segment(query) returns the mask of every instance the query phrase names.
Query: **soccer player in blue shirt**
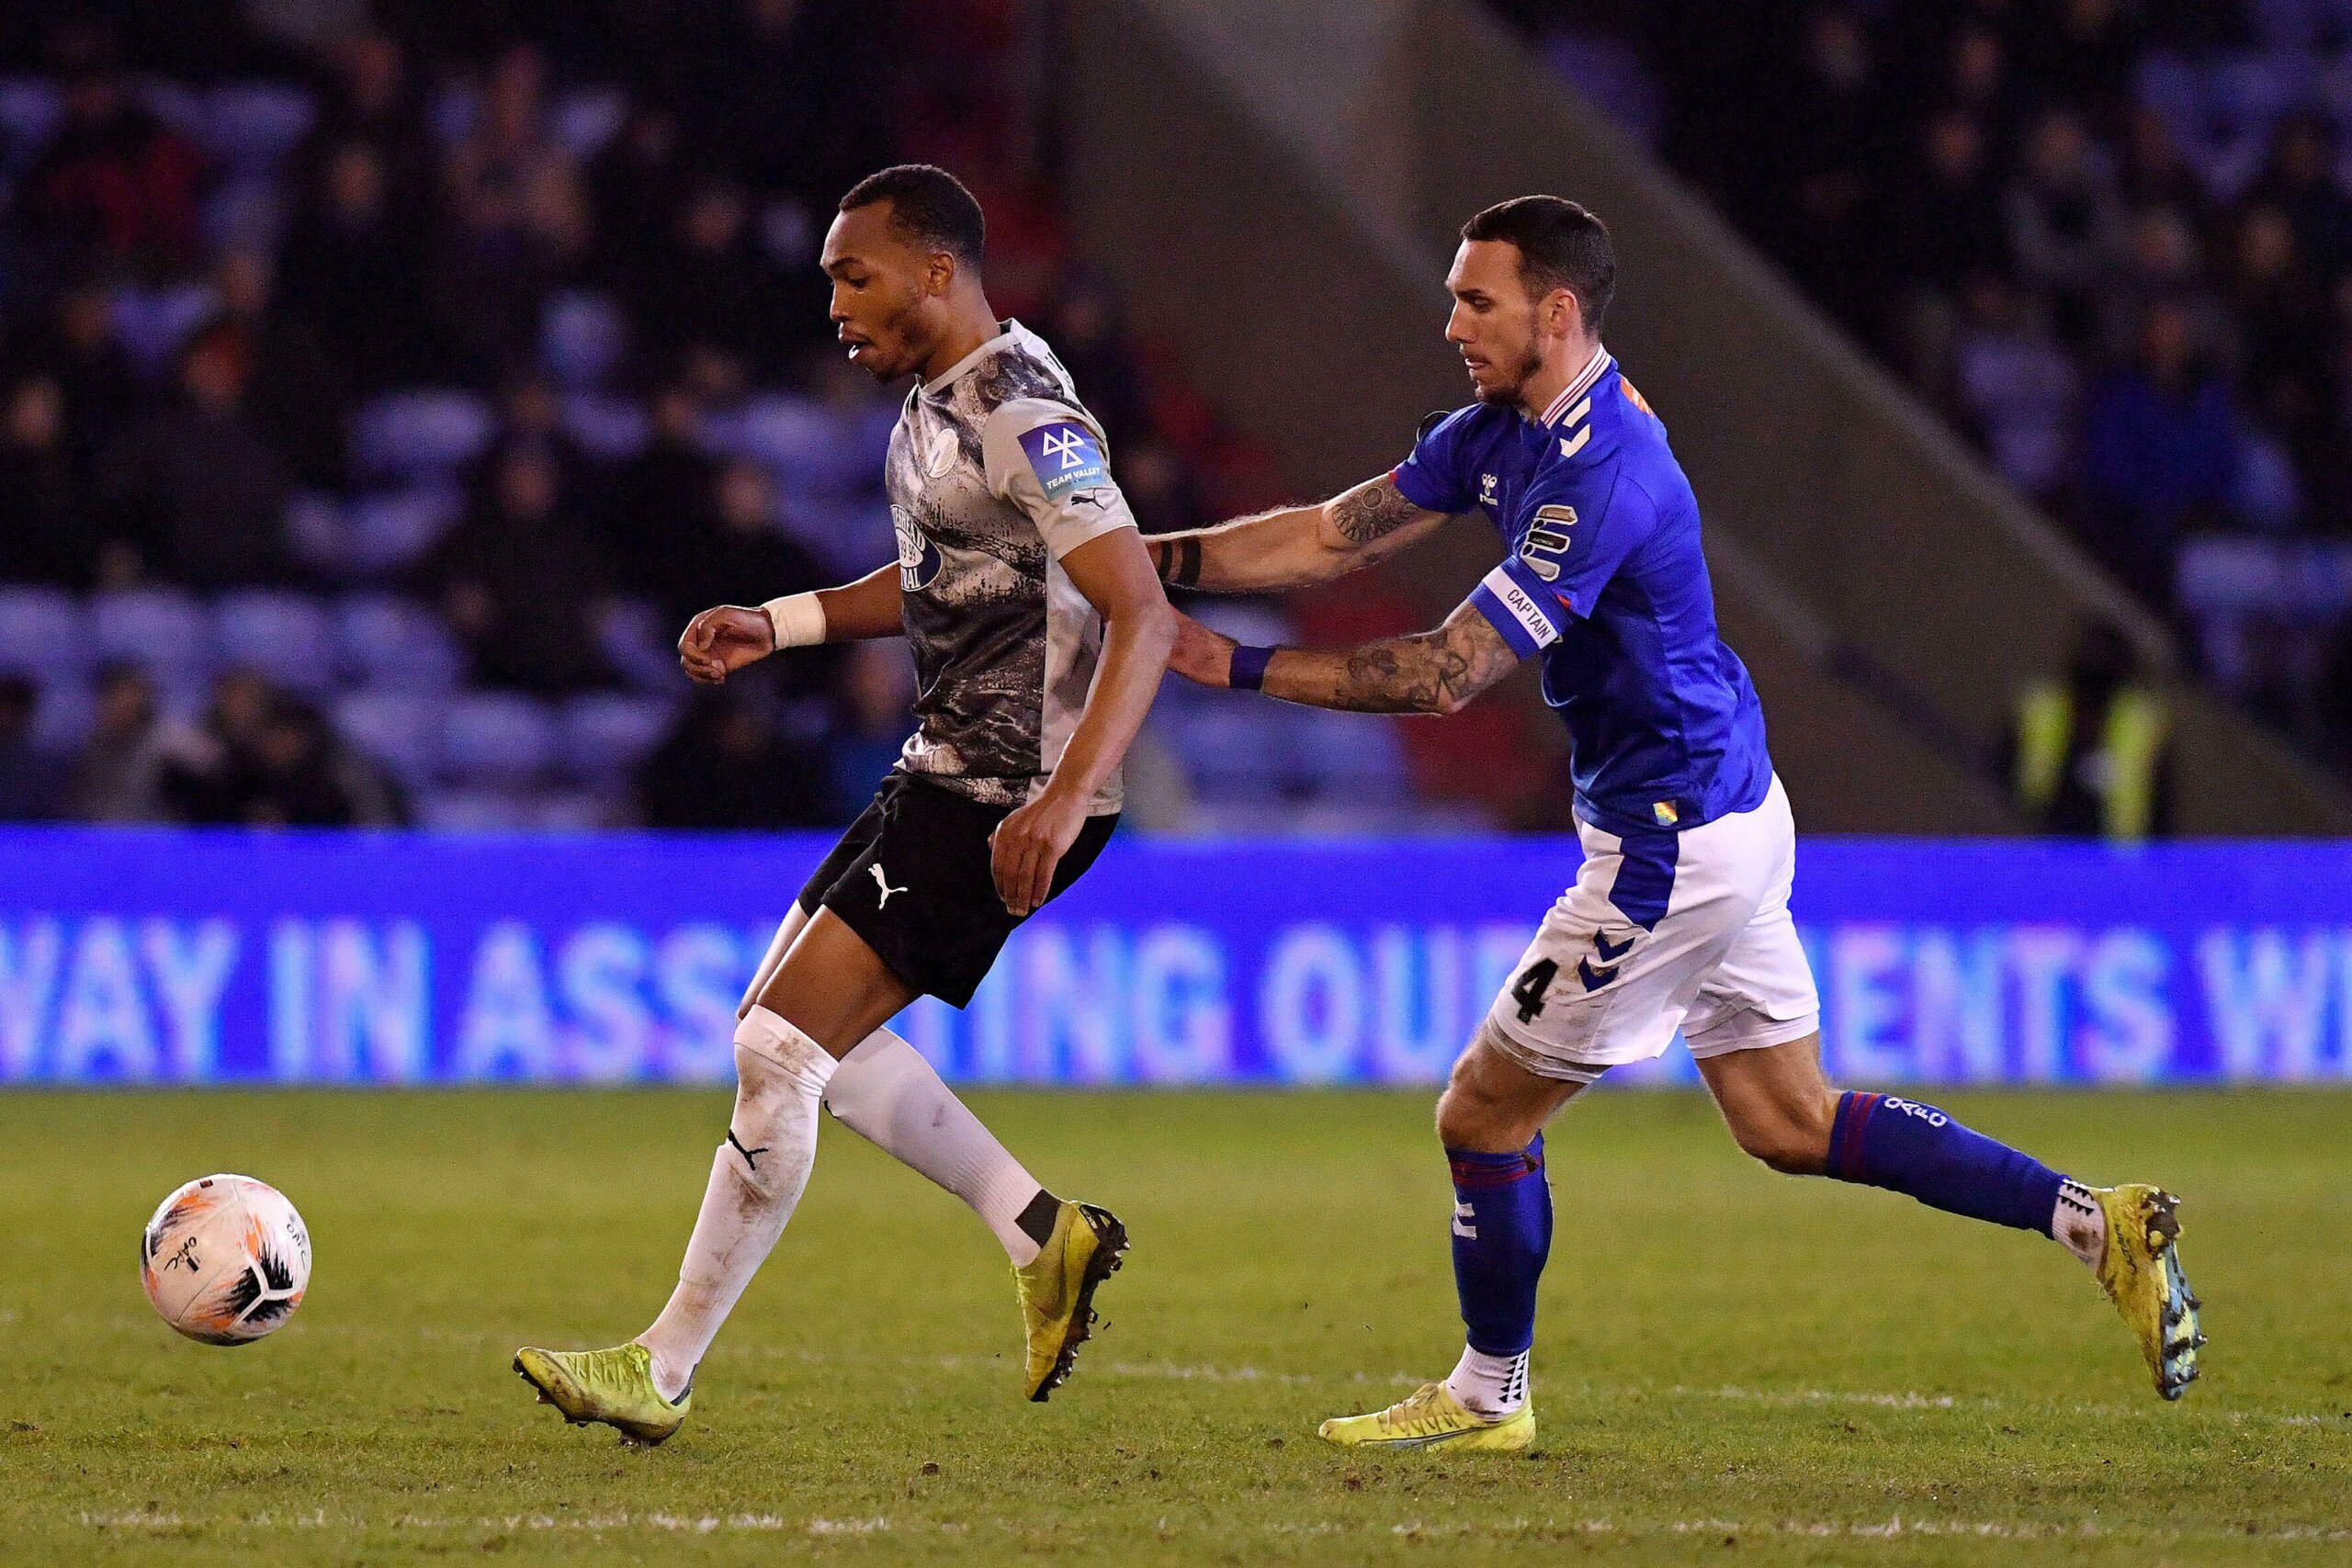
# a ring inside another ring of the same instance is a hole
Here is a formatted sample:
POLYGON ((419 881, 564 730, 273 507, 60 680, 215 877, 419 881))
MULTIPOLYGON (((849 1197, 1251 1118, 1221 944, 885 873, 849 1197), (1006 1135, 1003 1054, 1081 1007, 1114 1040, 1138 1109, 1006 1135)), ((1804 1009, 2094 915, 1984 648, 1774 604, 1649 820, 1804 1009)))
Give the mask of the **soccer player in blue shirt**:
POLYGON ((1467 1343, 1454 1372, 1380 1413, 1325 1421, 1320 1435, 1342 1446, 1524 1449, 1535 1435, 1528 1377, 1537 1286, 1552 1232, 1541 1129, 1609 1067, 1658 1056, 1679 1030, 1739 1146, 1775 1169, 1889 1188, 1944 1210, 2050 1235, 2089 1265, 2134 1332, 2162 1396, 2177 1399, 2197 1373, 2198 1310, 2177 1260, 2176 1199, 2152 1186, 2087 1187, 1917 1100, 1833 1089, 1819 1065, 1816 992, 1788 908, 1795 850, 1791 808, 1767 753, 1761 708, 1744 665, 1718 635, 1695 498, 1659 420, 1600 341, 1616 272, 1607 227, 1576 202, 1533 195, 1490 207, 1467 222, 1447 282, 1453 302, 1445 335, 1461 353, 1476 401, 1428 425, 1403 465, 1331 500, 1153 541, 1155 562, 1170 584, 1224 592, 1284 589, 1333 579, 1408 546, 1456 513, 1480 510, 1499 532, 1506 558, 1439 629, 1345 649, 1248 648, 1185 621, 1170 668, 1195 681, 1327 708, 1390 713, 1456 711, 1527 657, 1541 657, 1544 697, 1568 728, 1583 863, 1458 1062, 1436 1111, 1455 1188, 1451 1246, 1467 1343))

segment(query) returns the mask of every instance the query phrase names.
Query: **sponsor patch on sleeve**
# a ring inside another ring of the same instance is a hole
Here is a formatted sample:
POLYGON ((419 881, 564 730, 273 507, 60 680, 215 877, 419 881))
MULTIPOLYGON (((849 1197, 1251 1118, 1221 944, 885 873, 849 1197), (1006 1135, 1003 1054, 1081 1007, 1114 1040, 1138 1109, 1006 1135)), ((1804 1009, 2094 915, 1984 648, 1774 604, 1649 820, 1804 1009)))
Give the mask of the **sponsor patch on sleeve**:
POLYGON ((1072 422, 1055 421, 1037 427, 1021 435, 1021 445, 1049 502, 1058 502, 1070 494, 1109 484, 1110 479, 1102 452, 1095 436, 1084 427, 1072 422))

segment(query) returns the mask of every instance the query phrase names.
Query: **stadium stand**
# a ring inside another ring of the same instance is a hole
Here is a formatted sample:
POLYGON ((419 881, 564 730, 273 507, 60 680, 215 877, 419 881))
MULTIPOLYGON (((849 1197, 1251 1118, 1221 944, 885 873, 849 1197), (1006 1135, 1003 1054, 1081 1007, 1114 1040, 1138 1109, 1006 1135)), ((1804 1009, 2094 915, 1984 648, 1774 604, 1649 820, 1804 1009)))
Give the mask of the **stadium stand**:
MULTIPOLYGON (((669 648, 685 614, 867 570, 895 551, 878 470, 896 408, 831 355, 813 251, 840 189, 895 157, 944 161, 970 180, 989 211, 991 294, 1055 340, 1106 424, 1137 513, 1162 530, 1279 498, 1263 450, 1221 424, 1068 251, 1035 69, 1043 13, 1010 0, 954 0, 877 48, 873 6, 731 0, 644 27, 630 17, 468 22, 454 7, 386 3, 375 28, 320 50, 257 29, 232 5, 184 30, 147 27, 133 7, 14 12, 0 34, 0 673, 27 682, 18 744, 66 784, 10 794, 18 813, 211 820, 401 818, 450 828, 682 822, 715 827, 846 820, 904 732, 906 691, 820 657, 712 705, 694 703, 669 648), (312 772, 369 780, 300 806, 256 788, 190 787, 154 757, 229 756, 320 719, 312 772), (690 758, 760 775, 729 791, 694 783, 690 758), (896 62, 885 91, 853 59, 896 62)), ((1277 803, 1251 824, 1384 827, 1419 816, 1381 723, 1314 743, 1245 707, 1211 738, 1172 719, 1154 729, 1133 809, 1159 827, 1214 826, 1233 809, 1232 755, 1264 756, 1277 803)))
POLYGON ((2105 568, 2184 631, 2198 667, 2252 716, 2340 771, 2352 767, 2352 620, 2343 592, 2351 529, 2352 200, 2346 191, 2352 8, 2335 0, 2075 0, 2041 6, 1985 0, 1933 8, 1835 0, 1711 8, 1708 27, 1681 26, 1690 6, 1499 0, 1496 6, 1626 131, 1656 149, 1973 444, 2013 487, 2054 515, 2105 568))
MULTIPOLYGON (((1069 107, 1072 199, 1091 246, 1148 331, 1182 327, 1183 365, 1239 425, 1272 440, 1285 471, 1306 489, 1349 483, 1396 461, 1421 413, 1460 400, 1460 371, 1437 338, 1433 289, 1468 210, 1527 189, 1570 188, 1611 219, 1624 276, 1607 337, 1664 418, 1705 505, 1719 612, 1773 714, 1774 756, 1815 831, 2029 831, 1996 763, 2019 696, 2057 674, 2086 623, 2121 627, 2162 686, 2175 744, 2179 830, 2188 833, 2337 831, 2352 823, 2342 784, 2215 696, 2168 627, 1793 288, 1770 259, 1485 6, 1450 0, 1282 11, 1182 0, 1102 0, 1074 12, 1077 51, 1102 66, 1076 82, 1069 107), (1297 417, 1301 382, 1347 389, 1322 418, 1297 417), (1158 199, 1145 219, 1119 193, 1148 174, 1158 199), (1282 290, 1252 287, 1265 276, 1301 281, 1282 290)), ((1467 529, 1387 577, 1421 620, 1442 613, 1492 555, 1467 529)), ((1537 9, 1614 39, 1654 8, 1566 6, 1537 9)), ((1656 6, 1676 37, 1692 38, 1749 7, 1656 6)))

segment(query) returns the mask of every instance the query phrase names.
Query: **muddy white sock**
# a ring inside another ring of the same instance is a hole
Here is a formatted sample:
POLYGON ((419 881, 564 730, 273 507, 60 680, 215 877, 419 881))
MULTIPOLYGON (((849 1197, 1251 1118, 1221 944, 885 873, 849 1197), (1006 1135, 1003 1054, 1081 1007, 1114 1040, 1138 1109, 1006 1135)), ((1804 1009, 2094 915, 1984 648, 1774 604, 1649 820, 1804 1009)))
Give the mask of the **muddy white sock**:
POLYGON ((2051 1231, 2052 1237, 2088 1266, 2097 1269, 2104 1254, 2108 1234, 2105 1214, 2090 1188, 2070 1178, 2062 1180, 2052 1214, 2051 1231))
POLYGON ((931 1180, 963 1199, 992 1230, 1017 1268, 1033 1261, 1050 1232, 1054 1204, 1038 1205, 1043 1188, 942 1080, 927 1060, 907 1042, 886 1028, 867 1036, 842 1060, 823 1100, 838 1120, 931 1180), (1046 1213, 1046 1235, 1035 1235, 1034 1207, 1046 1213))
POLYGON ((1509 1356, 1490 1355, 1465 1346, 1461 1360, 1444 1383, 1451 1395, 1472 1414, 1490 1420, 1505 1418, 1516 1413, 1528 1402, 1530 1351, 1509 1356))
POLYGON ((803 1191, 812 1166, 818 1130, 818 1106, 836 1063, 815 1041, 771 1010, 756 1006, 739 1022, 734 1040, 740 1086, 727 1139, 717 1151, 705 1197, 681 1269, 679 1284, 655 1323, 638 1338, 652 1354, 654 1381, 664 1398, 675 1400, 690 1383, 695 1368, 728 1315, 779 1238, 803 1191))

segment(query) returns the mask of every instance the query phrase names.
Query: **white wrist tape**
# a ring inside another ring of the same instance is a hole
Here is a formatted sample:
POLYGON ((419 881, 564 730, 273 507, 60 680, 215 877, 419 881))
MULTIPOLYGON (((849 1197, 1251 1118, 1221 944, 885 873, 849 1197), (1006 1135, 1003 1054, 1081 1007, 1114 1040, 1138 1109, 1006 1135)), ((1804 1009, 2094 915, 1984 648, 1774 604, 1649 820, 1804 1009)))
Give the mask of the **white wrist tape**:
POLYGON ((776 649, 819 645, 826 640, 827 627, 825 614, 816 592, 801 592, 767 601, 762 606, 770 622, 776 649))

